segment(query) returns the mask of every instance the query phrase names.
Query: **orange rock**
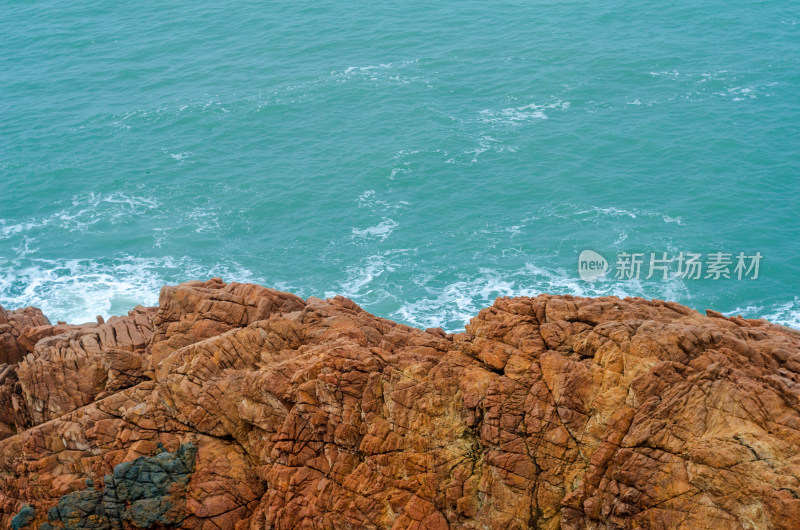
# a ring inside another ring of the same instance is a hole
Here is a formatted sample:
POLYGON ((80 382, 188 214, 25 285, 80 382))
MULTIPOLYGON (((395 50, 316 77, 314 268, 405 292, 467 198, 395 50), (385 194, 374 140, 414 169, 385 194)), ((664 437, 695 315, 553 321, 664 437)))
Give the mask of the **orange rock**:
POLYGON ((54 336, 30 330, 25 336, 40 339, 22 363, 0 370, 0 413, 6 422, 9 407, 18 407, 18 420, 0 443, 0 524, 5 527, 26 502, 35 508, 37 526, 63 494, 82 489, 87 477, 101 488, 103 477, 120 464, 192 441, 199 449, 192 478, 173 491, 186 528, 284 529, 312 528, 797 528, 800 506, 800 333, 764 322, 699 313, 671 302, 543 295, 533 298, 502 298, 473 318, 464 333, 449 335, 437 329, 423 331, 372 316, 346 298, 302 300, 288 293, 214 279, 163 288, 157 312, 141 309, 104 323, 69 328, 54 336))
POLYGON ((50 322, 39 309, 31 307, 11 311, 7 311, 0 305, 0 363, 11 364, 19 362, 26 353, 32 350, 35 343, 27 339, 26 333, 29 329, 41 326, 50 326, 50 322))

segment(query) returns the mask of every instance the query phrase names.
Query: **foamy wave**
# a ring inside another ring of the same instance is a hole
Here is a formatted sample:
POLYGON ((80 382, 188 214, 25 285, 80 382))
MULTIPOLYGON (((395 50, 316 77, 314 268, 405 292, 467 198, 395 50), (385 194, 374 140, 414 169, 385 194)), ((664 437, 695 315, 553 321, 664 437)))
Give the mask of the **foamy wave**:
MULTIPOLYGON (((725 97, 730 97, 732 101, 742 101, 746 99, 756 99, 758 96, 761 90, 770 87, 775 86, 776 83, 767 83, 760 85, 757 84, 749 86, 738 86, 726 88, 724 91, 715 92, 714 95, 725 97)), ((773 94, 767 93, 763 94, 768 96, 773 94)))
POLYGON ((680 76, 680 72, 676 71, 665 71, 657 72, 651 71, 650 74, 653 77, 663 77, 676 78, 680 76))
POLYGON ((331 297, 340 294, 347 297, 360 299, 373 294, 373 289, 369 286, 375 279, 381 276, 386 272, 390 272, 395 270, 393 265, 383 256, 379 255, 375 255, 367 258, 364 264, 357 266, 348 267, 346 274, 346 279, 340 282, 341 292, 326 292, 325 297, 331 297))
MULTIPOLYGON (((491 305, 498 296, 535 296, 542 293, 565 294, 590 297, 611 295, 620 297, 635 296, 681 301, 691 304, 692 296, 684 282, 676 278, 662 283, 637 280, 619 281, 609 278, 588 282, 578 279, 572 270, 542 267, 529 263, 517 270, 505 271, 485 268, 470 276, 461 276, 450 282, 436 281, 437 273, 421 273, 401 285, 392 281, 395 272, 404 268, 417 249, 397 249, 374 254, 347 268, 335 289, 324 293, 325 297, 343 295, 351 298, 368 310, 421 328, 440 327, 451 332, 458 331, 483 308, 491 305)), ((300 293, 296 287, 280 282, 267 282, 236 262, 230 261, 207 267, 190 258, 138 258, 123 256, 109 259, 82 259, 60 260, 22 259, 0 264, 0 304, 9 309, 33 305, 41 308, 52 321, 62 320, 73 323, 94 321, 96 315, 107 317, 126 313, 136 305, 156 305, 161 287, 165 284, 219 276, 228 281, 252 282, 300 293)), ((793 300, 768 306, 752 305, 725 313, 763 319, 800 330, 800 297, 793 300)))
MULTIPOLYGON (((427 296, 403 303, 390 317, 420 328, 441 327, 450 332, 462 331, 464 325, 482 309, 489 306, 499 297, 535 296, 543 293, 556 294, 566 294, 583 297, 616 296, 620 298, 631 297, 641 297, 649 299, 678 300, 690 306, 693 296, 684 280, 674 278, 664 282, 649 282, 641 280, 620 281, 610 278, 587 282, 578 279, 572 271, 540 267, 529 263, 524 268, 510 272, 482 269, 476 275, 438 287, 433 286, 430 275, 415 283, 427 292, 427 296)), ((777 324, 800 329, 800 297, 791 301, 779 303, 769 306, 750 306, 729 311, 727 315, 741 315, 747 318, 762 318, 777 324)))
POLYGON ((50 260, 22 260, 0 265, 0 304, 7 308, 18 308, 32 305, 40 308, 53 321, 61 320, 73 323, 93 321, 98 314, 107 317, 126 313, 136 305, 157 305, 159 291, 164 284, 216 276, 222 277, 227 281, 258 281, 250 271, 233 262, 206 267, 189 258, 137 258, 124 256, 107 260, 85 259, 50 260))
POLYGON ((544 120, 549 118, 545 113, 546 110, 568 110, 571 104, 567 101, 557 100, 555 102, 543 105, 531 104, 518 107, 510 107, 494 111, 486 109, 480 111, 481 121, 488 123, 499 125, 514 125, 523 122, 535 119, 539 119, 544 120))
POLYGON ((0 239, 5 239, 16 235, 25 232, 44 226, 46 226, 44 222, 31 221, 19 223, 14 223, 4 219, 0 219, 0 239))
POLYGON ((194 231, 198 233, 209 232, 215 231, 221 228, 221 223, 217 214, 213 209, 206 207, 196 207, 187 212, 187 219, 194 228, 194 231))
POLYGON ((666 79, 676 83, 681 89, 687 91, 666 99, 671 102, 677 99, 688 99, 694 101, 700 101, 711 97, 728 98, 732 101, 743 101, 749 99, 756 99, 759 95, 768 96, 774 95, 768 90, 778 84, 772 81, 763 82, 752 78, 750 83, 743 84, 742 81, 751 76, 746 73, 736 73, 725 70, 719 70, 712 72, 697 73, 672 71, 650 72, 651 77, 666 79))
POLYGON ((115 224, 131 218, 143 215, 159 206, 159 202, 155 199, 150 197, 119 192, 104 194, 90 192, 73 196, 71 200, 71 205, 41 219, 16 222, 9 219, 0 219, 0 239, 7 239, 22 234, 43 228, 58 228, 70 231, 82 231, 90 226, 102 221, 115 224))
POLYGON ((740 315, 746 318, 761 318, 773 323, 790 327, 796 329, 800 329, 800 298, 795 297, 794 300, 775 304, 770 306, 756 305, 751 305, 724 313, 729 316, 740 315))
POLYGON ((390 62, 377 65, 367 66, 351 66, 342 71, 332 71, 331 76, 337 76, 361 72, 371 72, 379 70, 386 70, 418 63, 418 59, 414 59, 412 60, 406 60, 394 63, 390 62))
POLYGON ((366 190, 355 200, 359 208, 364 208, 376 211, 397 210, 409 206, 411 203, 407 201, 399 201, 392 203, 377 198, 375 190, 366 190))
POLYGON ((576 278, 573 272, 560 269, 551 269, 528 264, 524 268, 510 273, 483 268, 475 277, 456 281, 439 288, 426 286, 429 296, 404 304, 390 316, 418 327, 440 327, 451 332, 458 331, 483 308, 489 306, 499 297, 534 296, 544 293, 592 297, 601 296, 617 296, 621 298, 632 296, 673 300, 690 298, 686 285, 680 280, 676 279, 665 282, 617 281, 610 279, 592 282, 585 282, 576 278))
POLYGON ((353 237, 365 239, 369 238, 376 239, 383 241, 388 238, 391 233, 399 224, 390 218, 383 218, 382 222, 377 225, 362 229, 352 228, 353 237))
POLYGON ((545 207, 541 211, 549 216, 565 218, 576 217, 584 217, 589 216, 593 219, 627 217, 633 219, 640 217, 655 218, 660 218, 663 222, 668 224, 673 223, 684 227, 683 217, 677 216, 673 216, 663 213, 637 209, 638 208, 627 209, 615 207, 599 207, 595 206, 587 207, 583 207, 572 204, 564 204, 561 208, 545 207))
POLYGON ((345 83, 354 79, 388 82, 396 84, 408 84, 419 81, 428 82, 423 76, 417 76, 401 75, 399 72, 408 67, 417 65, 418 59, 395 62, 383 63, 377 65, 361 66, 352 66, 340 71, 332 71, 329 76, 337 83, 345 83))
MULTIPOLYGON (((186 152, 181 152, 179 153, 168 153, 170 157, 180 163, 182 163, 184 159, 188 158, 190 153, 186 152)), ((166 150, 163 151, 167 152, 166 150)))
POLYGON ((396 299, 402 288, 386 280, 386 276, 403 266, 408 255, 414 253, 417 249, 394 249, 377 253, 366 257, 357 264, 346 268, 344 278, 338 282, 337 289, 324 292, 324 297, 332 297, 338 295, 342 295, 352 299, 367 309, 376 304, 388 299, 396 299))

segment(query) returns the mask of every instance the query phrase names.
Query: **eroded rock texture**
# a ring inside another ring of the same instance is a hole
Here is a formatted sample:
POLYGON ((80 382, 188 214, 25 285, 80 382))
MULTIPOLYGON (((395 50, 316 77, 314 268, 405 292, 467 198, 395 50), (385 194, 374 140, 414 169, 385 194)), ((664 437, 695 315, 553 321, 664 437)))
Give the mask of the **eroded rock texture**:
MULTIPOLYGON (((132 526, 138 528, 151 528, 155 526, 181 526, 185 513, 185 486, 194 470, 196 447, 192 444, 183 444, 172 454, 159 447, 159 453, 152 457, 140 457, 133 461, 121 463, 114 467, 113 473, 105 476, 103 491, 95 489, 93 479, 87 479, 86 488, 61 497, 57 505, 49 510, 47 516, 50 523, 43 525, 43 530, 48 530, 52 528, 109 530, 132 526)), ((27 516, 35 518, 35 511, 29 506, 27 516)), ((17 517, 24 514, 25 507, 17 517)))
POLYGON ((13 311, 7 311, 0 305, 0 363, 7 365, 17 363, 27 352, 32 350, 36 340, 31 340, 25 332, 40 326, 50 327, 50 322, 39 309, 30 307, 13 311))
MULTIPOLYGON (((112 317, 108 322, 75 326, 41 324, 35 320, 36 324, 20 330, 20 336, 37 339, 27 347, 27 353, 16 364, 7 366, 0 373, 0 438, 64 415, 118 390, 132 386, 147 379, 145 373, 149 368, 149 356, 144 352, 152 336, 152 319, 156 312, 154 308, 137 307, 124 317, 112 317)), ((35 314, 31 307, 23 311, 35 314)))
POLYGON ((3 403, 4 422, 11 418, 17 433, 0 442, 0 525, 7 528, 22 513, 27 528, 95 528, 101 513, 110 528, 229 528, 233 529, 354 528, 800 528, 800 333, 764 322, 699 313, 674 303, 608 297, 595 299, 542 295, 535 298, 500 299, 473 319, 464 333, 449 335, 437 329, 418 330, 370 315, 346 298, 302 300, 285 292, 215 280, 164 287, 157 310, 138 309, 117 321, 42 338, 13 371, 21 405, 11 414, 3 403), (94 509, 67 521, 61 506, 105 506, 103 498, 120 498, 116 471, 124 468, 128 491, 154 483, 151 461, 172 458, 192 446, 193 467, 153 492, 121 502, 122 510, 94 509), (34 382, 53 381, 46 390, 34 382))

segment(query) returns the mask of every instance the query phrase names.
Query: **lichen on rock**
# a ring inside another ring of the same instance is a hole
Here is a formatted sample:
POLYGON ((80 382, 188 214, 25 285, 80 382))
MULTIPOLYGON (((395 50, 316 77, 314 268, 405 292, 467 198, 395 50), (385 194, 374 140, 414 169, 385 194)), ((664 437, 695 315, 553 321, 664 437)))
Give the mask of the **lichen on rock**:
POLYGON ((56 506, 48 512, 49 528, 108 530, 114 530, 126 527, 126 522, 136 528, 151 528, 156 525, 177 527, 185 516, 185 487, 194 470, 197 447, 193 444, 187 443, 182 445, 174 452, 162 451, 151 457, 142 457, 116 465, 112 474, 104 476, 104 489, 95 489, 93 480, 87 480, 87 488, 70 493, 60 498, 56 506))
POLYGON ((35 518, 35 508, 28 504, 24 504, 20 510, 19 513, 14 516, 11 521, 11 530, 20 530, 28 526, 35 518))

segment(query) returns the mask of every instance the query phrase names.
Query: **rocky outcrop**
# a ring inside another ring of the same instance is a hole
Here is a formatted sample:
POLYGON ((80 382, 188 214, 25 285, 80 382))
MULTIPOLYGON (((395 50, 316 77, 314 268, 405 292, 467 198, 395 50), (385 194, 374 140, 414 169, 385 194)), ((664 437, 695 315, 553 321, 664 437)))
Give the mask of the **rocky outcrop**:
POLYGON ((32 351, 37 339, 29 336, 25 332, 41 326, 50 327, 50 322, 39 309, 30 307, 13 311, 7 311, 0 305, 0 366, 3 364, 7 365, 19 362, 27 352, 32 351))
POLYGON ((175 350, 202 340, 219 335, 233 328, 242 327, 265 318, 274 312, 289 312, 303 308, 304 302, 300 298, 293 295, 250 284, 226 284, 217 277, 206 282, 194 281, 175 286, 165 286, 162 290, 159 302, 159 310, 155 317, 156 331, 149 349, 153 357, 153 365, 157 366, 161 360, 175 350))
POLYGON ((215 280, 164 287, 157 310, 138 309, 126 318, 41 339, 14 372, 28 423, 15 423, 19 432, 0 442, 0 525, 37 528, 467 528, 796 528, 800 517, 800 333, 761 321, 701 314, 675 303, 634 299, 569 297, 502 298, 473 318, 464 333, 447 334, 438 329, 419 330, 370 315, 346 298, 302 300, 290 294, 246 284, 228 284, 215 280), (140 329, 141 339, 127 341, 122 330, 140 329), (30 381, 53 381, 47 390, 30 381))
POLYGON ((124 317, 113 317, 107 322, 71 326, 60 324, 56 326, 36 325, 21 329, 21 336, 38 338, 18 364, 9 366, 0 376, 0 431, 7 435, 56 418, 118 390, 132 386, 147 379, 145 372, 150 368, 145 349, 152 336, 152 319, 156 311, 152 308, 137 307, 124 317))

